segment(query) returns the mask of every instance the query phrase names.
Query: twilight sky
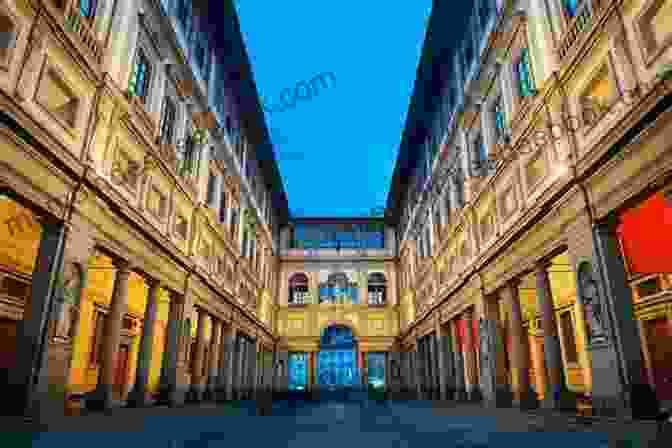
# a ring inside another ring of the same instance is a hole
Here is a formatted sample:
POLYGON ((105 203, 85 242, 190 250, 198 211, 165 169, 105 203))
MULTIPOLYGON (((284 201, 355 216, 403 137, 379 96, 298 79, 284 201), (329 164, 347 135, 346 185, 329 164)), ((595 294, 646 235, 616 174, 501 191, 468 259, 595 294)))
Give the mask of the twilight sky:
POLYGON ((266 111, 265 115, 292 213, 304 216, 367 216, 372 208, 385 205, 423 43, 427 20, 431 10, 431 0, 384 2, 377 0, 341 0, 337 2, 310 2, 303 0, 270 1, 266 0, 236 0, 238 13, 256 84, 266 111), (324 73, 326 86, 313 91, 312 99, 302 82, 324 73), (286 103, 296 103, 294 107, 281 107, 283 99, 286 103))

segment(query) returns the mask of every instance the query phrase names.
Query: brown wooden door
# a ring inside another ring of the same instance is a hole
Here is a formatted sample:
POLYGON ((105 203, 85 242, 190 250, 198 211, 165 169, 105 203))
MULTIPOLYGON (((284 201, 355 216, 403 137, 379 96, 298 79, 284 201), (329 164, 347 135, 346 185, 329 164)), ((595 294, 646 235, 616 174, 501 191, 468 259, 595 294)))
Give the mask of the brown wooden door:
POLYGON ((656 388, 656 394, 659 400, 672 400, 672 324, 665 318, 651 320, 646 322, 647 334, 647 340, 648 342, 654 381, 656 388))
POLYGON ((129 347, 128 345, 121 345, 117 353, 115 362, 114 383, 114 392, 117 399, 123 399, 125 393, 128 380, 129 347))

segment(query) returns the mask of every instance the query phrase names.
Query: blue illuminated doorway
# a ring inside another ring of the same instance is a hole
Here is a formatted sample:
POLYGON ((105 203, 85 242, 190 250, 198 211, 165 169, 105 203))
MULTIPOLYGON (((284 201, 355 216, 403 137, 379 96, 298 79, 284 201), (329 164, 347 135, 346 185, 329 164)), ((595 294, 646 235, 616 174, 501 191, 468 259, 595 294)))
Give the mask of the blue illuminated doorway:
POLYGON ((356 341, 352 333, 351 329, 345 326, 334 325, 325 329, 320 341, 320 350, 317 361, 317 370, 316 381, 319 386, 342 387, 353 386, 359 384, 359 371, 357 367, 357 350, 356 341))

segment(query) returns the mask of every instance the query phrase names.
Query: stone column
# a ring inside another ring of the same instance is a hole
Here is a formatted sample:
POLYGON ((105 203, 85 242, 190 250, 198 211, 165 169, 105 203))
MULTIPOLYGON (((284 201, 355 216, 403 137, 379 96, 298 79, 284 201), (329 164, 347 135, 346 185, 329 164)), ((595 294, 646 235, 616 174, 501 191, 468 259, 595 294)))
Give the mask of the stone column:
POLYGON ((276 347, 274 353, 273 366, 274 370, 273 375, 273 391, 274 397, 278 397, 282 399, 286 397, 288 386, 287 375, 288 353, 287 351, 276 347))
POLYGON ((593 370, 599 373, 599 380, 593 382, 592 396, 594 409, 600 414, 615 413, 631 413, 635 418, 647 412, 646 401, 655 394, 642 374, 642 361, 639 332, 634 315, 631 290, 628 282, 628 278, 616 231, 618 220, 612 217, 609 221, 595 225, 593 229, 593 242, 595 250, 595 258, 599 266, 599 293, 593 308, 593 313, 598 315, 606 334, 605 340, 589 346, 593 370))
POLYGON ((200 308, 196 308, 198 316, 196 343, 193 365, 191 393, 193 401, 198 402, 202 401, 204 389, 204 377, 203 373, 204 367, 205 341, 205 323, 207 316, 206 311, 200 308))
POLYGON ((498 297, 483 295, 483 306, 484 318, 479 323, 481 358, 480 366, 481 372, 480 379, 485 401, 488 406, 494 407, 511 406, 511 400, 505 366, 505 350, 501 332, 499 326, 499 312, 498 297))
POLYGON ((438 377, 436 373, 436 358, 435 339, 435 335, 436 334, 432 333, 427 336, 426 342, 427 348, 428 382, 429 398, 433 400, 436 398, 437 393, 438 377))
POLYGON ((482 396, 478 382, 477 364, 476 357, 476 341, 473 326, 473 311, 471 310, 464 313, 463 317, 466 329, 465 332, 464 351, 465 361, 465 374, 467 382, 467 391, 469 401, 480 401, 482 396))
POLYGON ((111 301, 110 310, 105 320, 103 332, 103 337, 97 386, 92 398, 87 401, 87 406, 96 410, 107 410, 112 408, 113 402, 114 369, 121 338, 121 330, 124 316, 127 310, 128 292, 128 282, 132 267, 126 262, 121 261, 116 263, 117 268, 111 301))
POLYGON ((542 327, 544 336, 544 358, 546 369, 546 386, 543 407, 549 409, 557 409, 575 406, 572 397, 568 396, 561 355, 561 349, 558 334, 552 293, 548 271, 549 264, 540 264, 535 267, 536 287, 538 305, 541 312, 542 327))
POLYGON ((532 409, 538 406, 536 394, 531 388, 529 373, 529 339, 528 332, 523 326, 523 319, 518 287, 519 283, 519 279, 514 279, 505 286, 500 292, 502 298, 508 305, 511 311, 510 317, 509 328, 511 339, 510 356, 514 402, 523 409, 532 409))
POLYGON ((169 307, 166 341, 162 363, 160 402, 174 406, 178 406, 184 404, 184 396, 179 387, 179 370, 178 366, 180 361, 179 350, 182 345, 180 341, 184 336, 185 321, 184 319, 185 297, 172 292, 169 307))
POLYGON ((449 342, 445 329, 441 324, 439 319, 437 317, 435 325, 435 329, 437 337, 437 354, 439 389, 439 400, 445 400, 449 399, 449 383, 453 384, 450 377, 449 354, 448 344, 449 342))
POLYGON ((153 279, 147 279, 148 287, 148 293, 144 318, 136 371, 136 379, 134 388, 128 399, 128 405, 131 407, 143 407, 149 405, 147 388, 148 386, 149 374, 152 358, 154 337, 157 313, 158 297, 158 293, 160 289, 160 283, 153 279))
POLYGON ((234 370, 236 341, 236 331, 235 326, 232 324, 228 325, 223 333, 223 360, 220 372, 220 378, 222 389, 222 393, 220 396, 220 400, 232 400, 233 398, 234 370))
POLYGON ((208 369, 208 375, 205 399, 209 401, 212 401, 216 399, 216 391, 219 380, 219 369, 218 369, 220 358, 220 347, 221 331, 222 325, 221 321, 212 316, 211 318, 212 326, 210 345, 210 356, 208 360, 209 364, 208 369))
POLYGON ((11 414, 36 414, 40 412, 40 404, 46 399, 48 382, 46 376, 47 369, 46 362, 47 346, 43 344, 44 334, 49 327, 53 306, 51 302, 56 286, 56 279, 61 269, 64 248, 65 228, 62 223, 44 222, 42 226, 41 239, 33 272, 29 306, 24 312, 24 317, 17 325, 16 356, 16 366, 10 370, 12 398, 8 397, 6 405, 11 414))
POLYGON ((464 343, 461 339, 458 324, 458 319, 453 319, 450 324, 451 338, 453 342, 453 346, 455 373, 455 400, 460 401, 467 401, 467 395, 464 360, 464 354, 462 350, 464 343))
POLYGON ((239 400, 243 398, 245 384, 246 340, 242 334, 237 337, 236 358, 236 364, 234 384, 234 397, 239 400))
POLYGON ((257 350, 258 340, 256 339, 248 344, 248 357, 249 361, 248 378, 249 398, 254 399, 256 395, 257 387, 256 377, 257 369, 257 350))

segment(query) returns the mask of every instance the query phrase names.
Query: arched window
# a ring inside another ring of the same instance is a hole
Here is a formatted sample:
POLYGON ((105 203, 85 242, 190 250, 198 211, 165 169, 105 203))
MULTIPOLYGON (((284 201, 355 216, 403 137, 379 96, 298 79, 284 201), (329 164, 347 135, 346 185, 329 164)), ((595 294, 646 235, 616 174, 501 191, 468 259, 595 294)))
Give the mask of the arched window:
POLYGON ((307 303, 308 295, 308 278, 305 274, 301 273, 296 273, 290 278, 289 283, 289 296, 288 303, 291 305, 302 305, 307 303))
POLYGON ((371 273, 368 278, 368 305, 379 306, 385 305, 386 301, 386 279, 384 273, 371 273))
POLYGON ((356 303, 356 288, 349 280, 345 273, 335 273, 330 275, 329 276, 327 282, 320 285, 320 303, 356 303))
POLYGON ((96 11, 96 7, 97 1, 95 0, 79 0, 79 11, 81 16, 89 19, 94 17, 96 11))

